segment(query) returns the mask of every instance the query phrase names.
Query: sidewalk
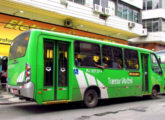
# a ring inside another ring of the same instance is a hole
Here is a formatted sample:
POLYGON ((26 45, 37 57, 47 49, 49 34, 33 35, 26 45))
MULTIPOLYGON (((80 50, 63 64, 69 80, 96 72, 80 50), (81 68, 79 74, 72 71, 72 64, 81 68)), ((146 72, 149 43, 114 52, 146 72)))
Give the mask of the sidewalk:
POLYGON ((21 100, 17 97, 8 93, 9 92, 5 92, 1 90, 0 91, 0 105, 4 105, 13 104, 20 103, 24 103, 28 102, 24 100, 21 100))

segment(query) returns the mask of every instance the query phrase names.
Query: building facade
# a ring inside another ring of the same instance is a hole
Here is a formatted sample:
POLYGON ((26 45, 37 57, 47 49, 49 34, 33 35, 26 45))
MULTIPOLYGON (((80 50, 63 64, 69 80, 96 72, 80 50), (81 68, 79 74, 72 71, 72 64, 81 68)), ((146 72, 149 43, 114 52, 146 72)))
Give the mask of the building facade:
POLYGON ((142 23, 142 16, 141 12, 143 3, 142 0, 83 0, 0 0, 0 44, 0 56, 7 56, 9 51, 10 45, 13 39, 19 34, 24 31, 32 28, 36 28, 43 29, 60 32, 87 37, 98 39, 106 41, 119 43, 124 44, 128 44, 128 39, 146 35, 146 29, 143 28, 142 23))
POLYGON ((133 39, 130 40, 133 45, 144 48, 150 49, 154 51, 158 51, 164 49, 165 49, 165 0, 143 0, 143 4, 142 19, 143 27, 147 29, 148 33, 147 36, 144 36, 133 39))

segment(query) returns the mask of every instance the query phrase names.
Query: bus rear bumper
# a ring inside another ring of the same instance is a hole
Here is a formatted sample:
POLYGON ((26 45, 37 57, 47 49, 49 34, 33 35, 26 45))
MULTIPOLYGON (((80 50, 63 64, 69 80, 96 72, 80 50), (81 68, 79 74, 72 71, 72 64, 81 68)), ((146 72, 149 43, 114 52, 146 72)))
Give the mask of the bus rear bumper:
POLYGON ((12 94, 16 95, 20 97, 30 98, 33 99, 34 97, 34 86, 32 82, 29 82, 21 86, 14 86, 8 85, 8 92, 12 94))

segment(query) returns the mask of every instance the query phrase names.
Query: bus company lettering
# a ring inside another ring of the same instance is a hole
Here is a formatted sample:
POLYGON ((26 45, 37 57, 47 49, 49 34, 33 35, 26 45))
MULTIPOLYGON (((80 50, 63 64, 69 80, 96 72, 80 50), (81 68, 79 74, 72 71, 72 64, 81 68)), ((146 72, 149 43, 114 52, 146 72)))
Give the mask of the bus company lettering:
MULTIPOLYGON (((42 27, 38 27, 36 24, 30 25, 24 24, 24 21, 12 20, 10 20, 8 24, 5 25, 5 28, 18 30, 23 31, 33 28, 37 28, 39 29, 42 27)), ((53 31, 57 30, 55 29, 57 28, 53 27, 49 29, 45 28, 42 29, 53 31)))
POLYGON ((109 78, 108 78, 108 83, 111 84, 133 84, 133 80, 129 78, 113 79, 109 78))

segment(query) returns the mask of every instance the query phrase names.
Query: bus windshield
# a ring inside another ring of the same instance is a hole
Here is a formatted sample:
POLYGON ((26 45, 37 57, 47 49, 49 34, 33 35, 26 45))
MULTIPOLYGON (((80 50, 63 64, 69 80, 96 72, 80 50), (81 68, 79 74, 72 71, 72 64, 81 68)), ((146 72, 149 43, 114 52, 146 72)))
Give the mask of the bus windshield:
POLYGON ((14 39, 11 45, 9 56, 10 61, 12 59, 14 59, 19 58, 24 56, 26 52, 27 47, 30 33, 30 31, 26 31, 28 32, 24 32, 14 39))
POLYGON ((164 51, 160 52, 155 53, 160 57, 161 63, 165 63, 165 51, 163 52, 164 51))

